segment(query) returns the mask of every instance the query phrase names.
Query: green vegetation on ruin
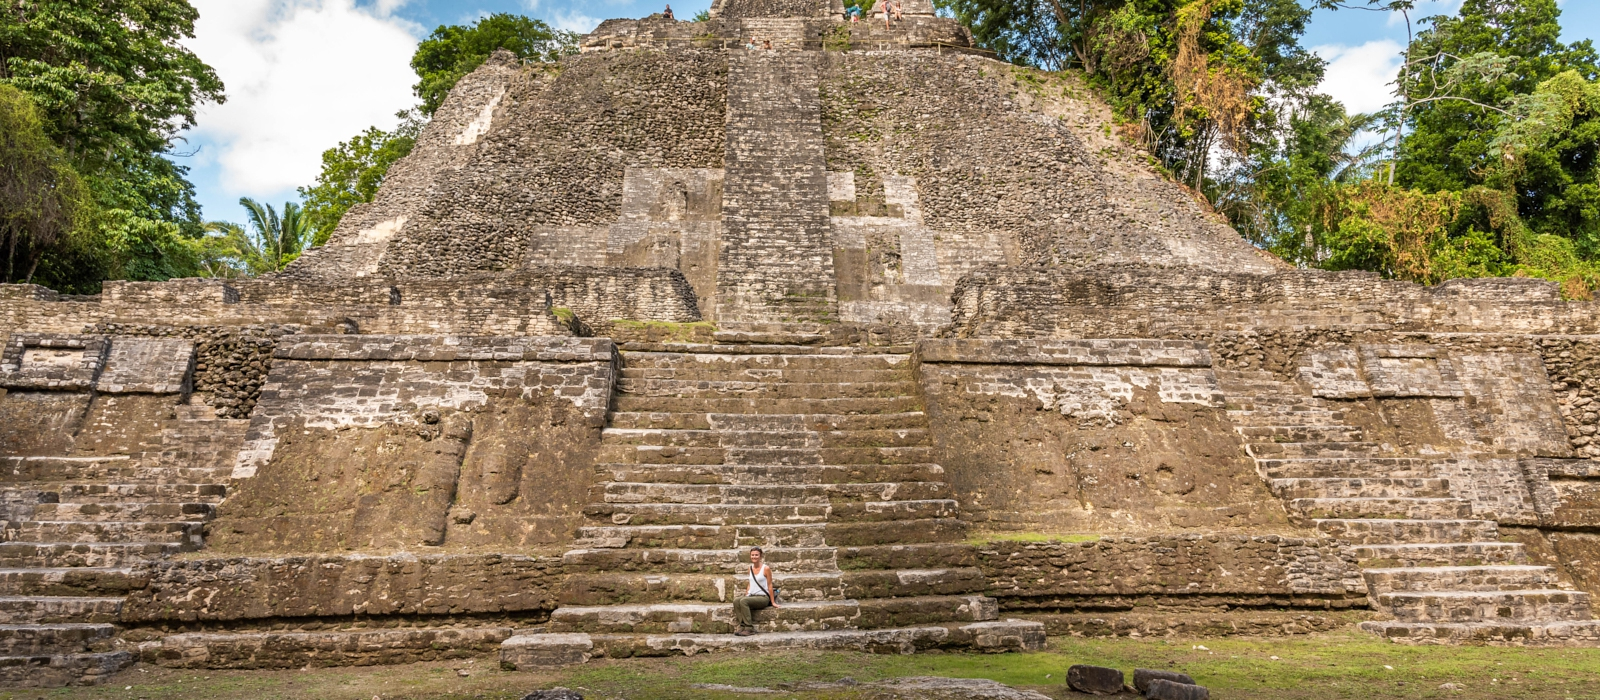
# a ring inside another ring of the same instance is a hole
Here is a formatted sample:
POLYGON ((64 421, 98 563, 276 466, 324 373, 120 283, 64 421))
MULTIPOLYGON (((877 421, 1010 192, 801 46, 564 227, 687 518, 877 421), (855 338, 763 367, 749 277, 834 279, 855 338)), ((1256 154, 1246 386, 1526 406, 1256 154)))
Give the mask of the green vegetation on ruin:
POLYGON ((1181 670, 1213 690, 1213 696, 1233 700, 1350 700, 1370 698, 1445 698, 1467 700, 1578 700, 1600 698, 1600 687, 1592 682, 1600 670, 1600 649, 1571 648, 1544 649, 1394 645, 1353 630, 1323 635, 1269 638, 1103 639, 1052 638, 1048 651, 1031 654, 923 654, 904 656, 800 652, 596 661, 580 667, 545 673, 514 673, 499 670, 491 658, 382 667, 262 671, 180 671, 142 665, 126 671, 102 687, 0 692, 0 700, 46 698, 175 700, 185 698, 264 700, 313 697, 330 700, 469 698, 515 699, 534 689, 562 686, 582 690, 588 698, 676 699, 799 698, 842 700, 864 697, 858 692, 779 692, 754 695, 713 691, 696 685, 714 684, 783 690, 782 684, 837 681, 847 677, 863 682, 909 676, 986 678, 1060 698, 1071 697, 1061 685, 1066 668, 1074 663, 1181 670))

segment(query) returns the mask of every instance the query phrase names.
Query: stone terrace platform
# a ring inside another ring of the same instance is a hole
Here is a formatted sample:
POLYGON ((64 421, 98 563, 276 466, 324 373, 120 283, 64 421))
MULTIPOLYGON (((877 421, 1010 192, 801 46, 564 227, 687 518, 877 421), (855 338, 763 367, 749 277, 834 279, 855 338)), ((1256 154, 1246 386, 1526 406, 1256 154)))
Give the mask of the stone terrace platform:
MULTIPOLYGON (((648 350, 623 350, 616 397, 603 438, 600 478, 585 513, 592 523, 580 529, 578 546, 562 558, 568 574, 557 608, 540 634, 520 634, 503 645, 502 663, 519 668, 605 657, 649 656, 719 650, 794 648, 906 653, 929 648, 970 648, 991 651, 1042 649, 1043 624, 1000 618, 997 601, 982 594, 986 582, 962 536, 966 531, 936 463, 931 463, 927 423, 913 374, 910 347, 842 347, 768 343, 648 344, 648 350), (751 546, 761 546, 776 573, 782 605, 757 613, 759 636, 735 638, 732 599, 743 591, 751 546)), ((783 340, 782 334, 727 333, 724 338, 783 340)))

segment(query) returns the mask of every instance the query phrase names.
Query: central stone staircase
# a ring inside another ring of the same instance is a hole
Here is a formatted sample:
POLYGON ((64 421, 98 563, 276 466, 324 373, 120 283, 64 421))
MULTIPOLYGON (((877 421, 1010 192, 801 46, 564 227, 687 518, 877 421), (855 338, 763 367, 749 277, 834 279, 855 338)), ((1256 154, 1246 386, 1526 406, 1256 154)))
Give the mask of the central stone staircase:
POLYGON ((224 494, 232 464, 222 457, 236 452, 247 421, 216 420, 210 407, 180 405, 162 433, 160 444, 143 453, 81 456, 16 456, 0 459, 0 505, 6 522, 0 547, 0 687, 46 687, 93 684, 133 663, 135 655, 118 644, 116 625, 126 592, 137 585, 131 567, 137 562, 201 548, 203 527, 224 494))
POLYGON ((505 647, 560 661, 605 656, 659 655, 712 649, 809 648, 904 653, 937 646, 1000 650, 1041 648, 1045 633, 1039 623, 999 620, 996 600, 981 595, 985 583, 971 547, 959 542, 965 532, 931 449, 908 348, 831 347, 799 343, 821 337, 727 331, 718 339, 789 343, 737 342, 701 345, 652 345, 625 349, 614 409, 603 435, 601 479, 585 512, 592 524, 580 529, 578 546, 563 557, 570 578, 544 633, 512 638, 505 647), (762 546, 780 587, 781 606, 756 614, 761 635, 736 638, 732 599, 745 593, 749 547, 762 546))
POLYGON ((1470 502, 1452 496, 1449 481, 1438 476, 1430 459, 1393 454, 1387 446, 1365 441, 1362 429, 1345 423, 1337 404, 1306 395, 1298 385, 1280 380, 1270 372, 1217 372, 1220 386, 1228 401, 1229 413, 1259 471, 1286 506, 1291 516, 1344 543, 1362 566, 1373 608, 1393 614, 1395 620, 1363 622, 1363 628, 1398 642, 1557 644, 1600 641, 1600 622, 1592 619, 1589 594, 1568 589, 1550 566, 1530 566, 1522 544, 1502 541, 1495 521, 1474 518, 1470 502))

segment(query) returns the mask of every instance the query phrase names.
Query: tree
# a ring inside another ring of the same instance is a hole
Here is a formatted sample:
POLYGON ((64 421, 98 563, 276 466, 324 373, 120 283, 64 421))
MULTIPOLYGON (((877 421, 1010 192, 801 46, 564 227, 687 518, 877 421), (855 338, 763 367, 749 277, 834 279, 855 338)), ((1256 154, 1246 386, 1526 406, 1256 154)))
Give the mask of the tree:
POLYGON ((313 246, 320 246, 327 242, 344 214, 353 205, 372 201, 392 164, 409 154, 424 125, 415 109, 398 114, 402 122, 393 132, 372 127, 322 154, 322 170, 313 186, 298 188, 304 202, 303 214, 314 231, 313 246))
POLYGON ((940 0, 943 6, 972 27, 976 42, 1009 60, 1048 69, 1081 67, 1129 128, 1125 131, 1147 148, 1174 176, 1201 191, 1213 190, 1207 171, 1219 144, 1235 156, 1244 156, 1279 139, 1281 112, 1307 100, 1322 76, 1323 62, 1298 44, 1311 12, 1295 0, 940 0))
POLYGON ((192 35, 197 11, 185 0, 13 0, 0 6, 0 82, 25 92, 43 112, 45 133, 63 150, 91 194, 95 233, 46 253, 37 267, 40 281, 64 291, 93 292, 103 278, 160 279, 197 273, 194 243, 204 232, 186 170, 164 157, 179 133, 194 124, 195 111, 202 103, 223 101, 223 86, 212 70, 179 43, 192 35))
POLYGON ((11 86, 0 84, 0 241, 5 257, 4 273, 0 283, 31 282, 43 255, 63 243, 66 237, 79 235, 84 229, 91 205, 84 185, 61 148, 47 137, 40 112, 28 96, 11 86))
POLYGON ((221 234, 239 265, 247 274, 254 275, 281 271, 309 247, 313 233, 309 220, 296 203, 285 202, 281 216, 271 205, 265 205, 245 196, 239 203, 247 209, 248 227, 224 222, 214 222, 208 225, 210 229, 221 234))
MULTIPOLYGON (((1420 33, 1408 53, 1411 59, 1437 57, 1449 63, 1472 57, 1481 64, 1490 57, 1500 59, 1505 67, 1459 78, 1450 93, 1455 98, 1416 105, 1407 116, 1409 132, 1397 157, 1397 183, 1427 191, 1462 190, 1483 183, 1480 173, 1495 157, 1488 145, 1507 116, 1500 108, 1516 96, 1532 93, 1540 83, 1569 68, 1592 80, 1600 70, 1593 47, 1587 41, 1566 45, 1560 43, 1559 11, 1554 0, 1466 0, 1456 17, 1439 16, 1427 19, 1428 29, 1420 33)), ((1415 78, 1407 86, 1412 94, 1431 87, 1431 80, 1420 86, 1415 78)))
POLYGON ((497 13, 480 19, 470 26, 441 25, 419 45, 411 63, 420 80, 414 87, 415 94, 422 100, 421 111, 430 116, 435 112, 458 81, 481 65, 497 50, 505 49, 525 61, 558 61, 562 56, 576 53, 576 33, 553 29, 541 20, 516 15, 497 13))
POLYGON ((1315 95, 1302 106, 1288 114, 1287 128, 1275 147, 1256 149, 1249 164, 1219 173, 1213 203, 1245 238, 1294 264, 1306 266, 1320 266, 1328 256, 1321 228, 1325 208, 1344 194, 1344 186, 1359 183, 1373 175, 1382 146, 1381 142, 1359 147, 1355 144, 1378 120, 1372 115, 1349 115, 1341 105, 1325 95, 1315 95))

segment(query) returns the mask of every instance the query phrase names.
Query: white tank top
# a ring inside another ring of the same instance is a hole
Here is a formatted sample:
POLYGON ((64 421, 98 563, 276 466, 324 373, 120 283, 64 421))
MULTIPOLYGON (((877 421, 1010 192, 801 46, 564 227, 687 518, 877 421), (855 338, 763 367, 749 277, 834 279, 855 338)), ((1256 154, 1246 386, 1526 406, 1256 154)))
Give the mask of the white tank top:
POLYGON ((767 584, 764 580, 758 585, 758 574, 764 575, 768 572, 768 568, 764 563, 759 571, 752 567, 750 572, 747 596, 766 596, 769 594, 763 589, 767 584))

